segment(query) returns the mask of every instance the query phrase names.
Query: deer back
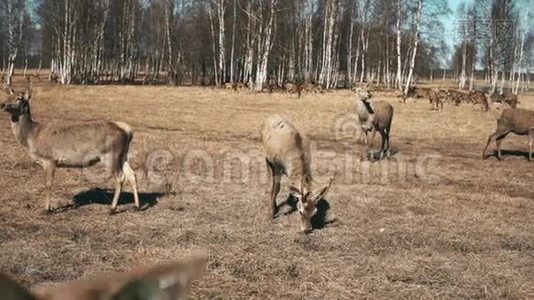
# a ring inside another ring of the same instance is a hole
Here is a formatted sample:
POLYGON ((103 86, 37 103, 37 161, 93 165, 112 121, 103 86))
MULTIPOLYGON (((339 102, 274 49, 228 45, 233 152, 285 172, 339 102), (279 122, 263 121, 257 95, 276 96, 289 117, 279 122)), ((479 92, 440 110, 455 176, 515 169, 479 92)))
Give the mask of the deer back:
POLYGON ((310 164, 310 148, 309 141, 305 134, 294 125, 286 116, 278 115, 273 115, 265 120, 262 129, 261 136, 267 159, 283 168, 289 176, 300 171, 307 171, 310 164))
POLYGON ((84 279, 60 283, 55 286, 38 289, 32 294, 27 289, 5 276, 0 276, 0 295, 7 300, 73 300, 132 299, 150 299, 154 300, 173 299, 180 299, 185 295, 186 289, 192 281, 198 278, 207 266, 207 254, 203 253, 183 260, 152 266, 138 267, 129 272, 104 275, 91 279, 84 279))

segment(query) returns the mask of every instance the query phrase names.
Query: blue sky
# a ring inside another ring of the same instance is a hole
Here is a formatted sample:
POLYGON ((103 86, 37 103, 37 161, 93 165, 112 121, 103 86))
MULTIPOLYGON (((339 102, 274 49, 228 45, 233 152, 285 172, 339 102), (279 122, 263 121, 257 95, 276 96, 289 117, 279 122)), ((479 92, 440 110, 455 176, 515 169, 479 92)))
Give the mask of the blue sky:
POLYGON ((446 29, 446 32, 444 33, 444 37, 448 45, 451 46, 454 44, 454 40, 456 31, 456 10, 459 4, 463 2, 465 2, 465 0, 448 0, 448 5, 452 12, 451 14, 447 16, 442 18, 446 29))

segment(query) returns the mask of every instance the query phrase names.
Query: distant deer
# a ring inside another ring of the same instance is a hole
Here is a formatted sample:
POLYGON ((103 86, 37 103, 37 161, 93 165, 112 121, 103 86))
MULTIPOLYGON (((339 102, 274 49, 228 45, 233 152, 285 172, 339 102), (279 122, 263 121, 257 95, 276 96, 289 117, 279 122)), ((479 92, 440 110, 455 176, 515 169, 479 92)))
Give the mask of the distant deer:
POLYGON ((472 103, 476 105, 477 104, 481 104, 483 110, 488 111, 489 109, 489 103, 488 99, 486 95, 483 91, 478 90, 474 90, 470 92, 469 93, 468 95, 471 100, 472 103))
POLYGON ((42 166, 46 174, 46 188, 45 211, 51 211, 52 184, 56 168, 81 168, 91 166, 99 162, 103 162, 107 168, 116 179, 115 190, 111 206, 111 212, 116 211, 124 180, 128 180, 133 189, 135 206, 140 208, 136 176, 128 162, 128 151, 133 135, 131 127, 125 123, 119 122, 104 122, 80 123, 69 125, 41 124, 33 121, 30 106, 30 101, 32 94, 31 81, 27 90, 23 93, 16 94, 11 87, 6 87, 9 95, 8 101, 0 105, 0 108, 11 115, 11 127, 16 139, 27 149, 31 158, 42 166))
POLYGON ((447 97, 445 92, 441 90, 436 88, 433 88, 428 91, 428 96, 430 104, 437 110, 443 110, 443 99, 447 97))
POLYGON ((489 136, 488 141, 483 153, 483 158, 489 157, 486 155, 489 144, 495 139, 497 150, 497 159, 501 160, 501 150, 500 146, 503 139, 511 132, 512 132, 518 135, 528 135, 529 139, 529 159, 531 162, 533 158, 532 151, 534 140, 534 111, 517 108, 515 109, 511 108, 507 108, 502 111, 501 117, 497 121, 497 130, 489 136))
POLYGON ((356 110, 362 131, 364 132, 365 143, 368 147, 372 147, 376 131, 378 131, 382 138, 382 144, 380 154, 380 159, 382 159, 384 154, 389 157, 390 153, 390 141, 391 125, 394 111, 392 106, 389 102, 381 101, 369 102, 368 100, 372 97, 371 93, 365 88, 358 88, 356 91, 357 100, 356 101, 356 110), (367 138, 367 135, 370 130, 372 133, 370 144, 367 138))
POLYGON ((305 134, 300 130, 284 116, 278 115, 273 115, 266 119, 263 125, 262 132, 262 140, 266 155, 266 163, 269 171, 272 177, 272 184, 270 201, 269 218, 274 218, 276 211, 276 199, 281 187, 281 179, 282 175, 286 175, 290 181, 290 190, 298 199, 297 206, 301 221, 301 230, 305 233, 309 233, 312 229, 311 218, 316 212, 316 203, 327 194, 333 182, 333 178, 331 178, 328 184, 319 188, 313 178, 311 168, 311 157, 309 141, 305 134))
POLYGON ((103 275, 94 278, 77 280, 60 283, 56 285, 31 291, 24 287, 5 275, 0 274, 0 294, 2 299, 11 300, 74 300, 131 299, 143 299, 162 300, 185 299, 187 289, 190 284, 200 276, 207 266, 207 254, 200 254, 188 258, 164 264, 152 266, 138 267, 129 272, 103 275))

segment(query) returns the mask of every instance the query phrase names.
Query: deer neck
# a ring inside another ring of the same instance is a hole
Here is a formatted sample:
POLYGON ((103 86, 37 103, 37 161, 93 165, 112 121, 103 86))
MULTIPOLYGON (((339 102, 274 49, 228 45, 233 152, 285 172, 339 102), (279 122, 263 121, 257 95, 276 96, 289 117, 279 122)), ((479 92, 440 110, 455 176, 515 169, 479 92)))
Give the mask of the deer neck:
POLYGON ((300 186, 301 182, 305 187, 311 187, 313 184, 313 178, 310 166, 311 166, 310 160, 304 155, 293 161, 292 171, 290 175, 290 181, 297 186, 300 186))
POLYGON ((21 116, 20 116, 17 122, 11 121, 11 127, 16 139, 25 147, 28 147, 29 140, 39 128, 39 124, 33 121, 29 112, 21 116))

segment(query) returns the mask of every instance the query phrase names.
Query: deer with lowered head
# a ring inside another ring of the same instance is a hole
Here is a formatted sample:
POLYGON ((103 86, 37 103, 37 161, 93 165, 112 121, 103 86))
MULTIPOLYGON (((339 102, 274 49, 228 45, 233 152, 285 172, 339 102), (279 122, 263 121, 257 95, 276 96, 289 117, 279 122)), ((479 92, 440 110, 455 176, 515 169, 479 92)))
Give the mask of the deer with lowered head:
POLYGON ((534 142, 534 111, 518 108, 505 108, 497 122, 497 130, 489 136, 487 144, 483 152, 483 158, 487 158, 487 150, 491 142, 494 140, 496 145, 497 151, 496 156, 498 160, 501 160, 501 142, 508 134, 512 132, 518 135, 528 135, 529 141, 529 160, 532 161, 533 159, 532 151, 534 142))
POLYGON ((63 282, 56 285, 30 290, 19 284, 6 275, 0 274, 0 291, 1 299, 12 300, 100 300, 107 299, 170 300, 185 299, 187 289, 193 280, 197 279, 206 268, 207 264, 207 253, 200 253, 190 257, 172 262, 157 265, 137 267, 129 272, 123 273, 105 274, 92 278, 63 282))
POLYGON ((136 207, 140 208, 136 176, 128 162, 128 151, 133 135, 131 127, 127 123, 107 121, 103 122, 79 123, 69 125, 55 124, 43 124, 36 122, 32 119, 30 100, 32 95, 31 81, 29 86, 24 93, 17 93, 10 87, 5 87, 9 94, 8 100, 0 105, 0 109, 10 114, 11 118, 11 127, 16 140, 26 148, 31 158, 43 167, 46 175, 45 188, 46 186, 45 207, 46 212, 51 210, 52 185, 56 168, 83 168, 102 162, 110 172, 115 179, 115 190, 111 206, 111 213, 116 210, 124 181, 127 180, 133 188, 134 199, 136 207))
POLYGON ((306 135, 291 122, 287 117, 280 115, 272 115, 265 120, 261 133, 263 145, 265 150, 267 167, 272 177, 272 182, 269 211, 269 218, 274 218, 276 213, 277 204, 276 199, 281 187, 281 179, 284 174, 289 178, 290 184, 290 191, 298 199, 297 208, 300 217, 301 232, 310 233, 312 229, 311 219, 316 212, 316 204, 320 200, 327 194, 333 182, 333 178, 331 178, 328 184, 323 186, 318 186, 312 175, 311 164, 311 153, 309 141, 306 135))

